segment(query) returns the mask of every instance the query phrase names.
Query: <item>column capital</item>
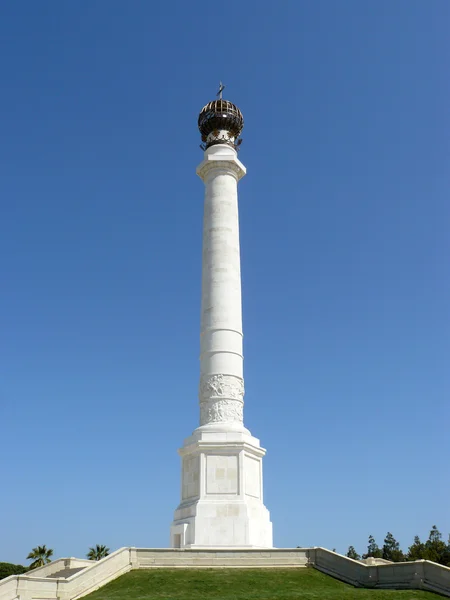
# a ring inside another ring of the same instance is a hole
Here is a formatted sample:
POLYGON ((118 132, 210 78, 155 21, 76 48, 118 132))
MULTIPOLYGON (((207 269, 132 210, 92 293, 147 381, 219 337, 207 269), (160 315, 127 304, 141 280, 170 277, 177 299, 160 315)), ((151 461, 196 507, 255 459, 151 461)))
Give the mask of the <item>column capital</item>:
POLYGON ((220 170, 228 172, 235 176, 236 180, 239 181, 246 173, 246 168, 238 158, 235 150, 225 145, 216 145, 207 149, 204 154, 204 159, 197 168, 196 173, 203 181, 206 181, 210 173, 215 170, 220 170))

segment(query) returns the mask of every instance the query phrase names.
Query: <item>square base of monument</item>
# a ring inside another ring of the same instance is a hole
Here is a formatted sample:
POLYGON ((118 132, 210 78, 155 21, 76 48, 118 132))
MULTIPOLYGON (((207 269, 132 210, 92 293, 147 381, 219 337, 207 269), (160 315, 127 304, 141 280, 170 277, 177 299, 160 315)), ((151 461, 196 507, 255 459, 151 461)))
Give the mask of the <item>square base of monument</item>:
POLYGON ((192 437, 187 439, 180 453, 182 457, 182 501, 175 512, 175 516, 171 529, 171 547, 199 549, 218 548, 228 549, 235 548, 273 548, 272 525, 269 512, 263 504, 262 487, 262 459, 266 451, 260 447, 258 440, 247 433, 239 432, 225 433, 198 431, 192 437))
POLYGON ((196 507, 196 514, 192 517, 185 520, 174 521, 171 528, 171 547, 176 548, 209 549, 207 548, 227 549, 246 548, 250 549, 273 548, 272 527, 267 509, 259 511, 252 510, 253 507, 230 505, 224 507, 205 504, 205 505, 196 507), (230 518, 226 515, 230 512, 242 512, 243 516, 239 518, 230 518))

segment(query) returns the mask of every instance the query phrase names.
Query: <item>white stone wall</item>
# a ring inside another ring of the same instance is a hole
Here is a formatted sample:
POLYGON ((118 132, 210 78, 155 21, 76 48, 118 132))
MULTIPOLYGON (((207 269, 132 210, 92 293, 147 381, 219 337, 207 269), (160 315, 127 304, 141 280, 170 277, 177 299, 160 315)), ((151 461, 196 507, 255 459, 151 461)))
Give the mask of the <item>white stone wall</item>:
POLYGON ((441 566, 429 561, 423 561, 423 588, 445 595, 450 596, 450 568, 441 566))
POLYGON ((364 582, 367 575, 367 571, 368 567, 361 562, 350 559, 346 557, 322 548, 315 548, 311 559, 317 569, 353 585, 358 585, 364 582))
POLYGON ((131 548, 122 548, 100 561, 96 562, 91 566, 67 579, 67 587, 65 591, 65 596, 60 600, 74 600, 87 594, 95 590, 132 569, 132 557, 131 548))
POLYGON ((245 487, 245 495, 258 499, 262 499, 262 465, 261 460, 247 454, 244 454, 245 479, 244 483, 245 487))
POLYGON ((230 567, 237 568, 266 568, 305 567, 308 563, 308 549, 292 549, 282 550, 278 549, 264 550, 241 550, 223 551, 215 549, 194 550, 188 549, 164 549, 137 549, 138 568, 158 568, 165 567, 172 568, 176 567, 183 568, 208 568, 215 567, 226 568, 230 567))
POLYGON ((230 455, 224 455, 206 454, 206 495, 236 495, 239 493, 238 474, 238 454, 230 455))
POLYGON ((6 578, 0 580, 0 600, 16 600, 18 597, 17 591, 18 585, 18 576, 13 575, 6 578))
POLYGON ((391 589, 423 589, 437 592, 443 595, 450 596, 450 568, 427 561, 419 561, 372 565, 367 565, 360 561, 355 561, 346 557, 322 548, 311 549, 311 561, 318 570, 351 584, 358 586, 391 589))
POLYGON ((20 600, 47 600, 45 599, 52 600, 58 598, 59 595, 60 583, 58 579, 28 577, 24 575, 17 577, 17 594, 20 598, 20 600))
POLYGON ((187 549, 148 549, 122 548, 99 562, 91 563, 82 571, 66 579, 56 579, 26 575, 12 576, 0 581, 0 600, 74 600, 88 594, 132 569, 174 567, 186 568, 223 567, 248 568, 298 567, 312 566, 341 580, 357 586, 390 589, 425 589, 450 597, 450 568, 426 561, 370 566, 322 548, 239 550, 226 551, 214 549, 195 550, 187 549))
POLYGON ((192 455, 182 458, 182 500, 185 500, 199 497, 200 491, 200 459, 198 455, 192 455))

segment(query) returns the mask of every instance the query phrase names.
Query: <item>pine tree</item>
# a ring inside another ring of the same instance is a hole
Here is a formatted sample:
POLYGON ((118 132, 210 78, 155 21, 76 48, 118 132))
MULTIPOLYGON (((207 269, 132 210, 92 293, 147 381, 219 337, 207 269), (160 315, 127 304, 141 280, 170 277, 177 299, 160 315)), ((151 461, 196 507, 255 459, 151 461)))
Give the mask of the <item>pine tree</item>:
POLYGON ((404 556, 400 548, 399 542, 397 542, 392 533, 388 532, 384 540, 384 544, 382 550, 382 558, 394 562, 399 562, 404 560, 404 556))
POLYGON ((442 540, 442 535, 434 524, 430 532, 429 537, 425 545, 425 554, 424 558, 431 561, 441 564, 445 564, 447 551, 447 545, 442 540))
POLYGON ((363 559, 371 557, 376 558, 382 558, 382 551, 378 546, 375 541, 374 536, 370 535, 368 540, 368 544, 367 553, 362 556, 363 559))
POLYGON ((358 554, 353 546, 349 546, 346 556, 352 559, 356 560, 360 560, 360 555, 358 554))
POLYGON ((446 566, 450 567, 450 533, 448 537, 448 541, 443 557, 443 564, 446 566))
POLYGON ((424 559, 425 553, 425 545, 420 540, 419 536, 415 536, 413 544, 408 548, 407 560, 411 561, 420 560, 424 559))

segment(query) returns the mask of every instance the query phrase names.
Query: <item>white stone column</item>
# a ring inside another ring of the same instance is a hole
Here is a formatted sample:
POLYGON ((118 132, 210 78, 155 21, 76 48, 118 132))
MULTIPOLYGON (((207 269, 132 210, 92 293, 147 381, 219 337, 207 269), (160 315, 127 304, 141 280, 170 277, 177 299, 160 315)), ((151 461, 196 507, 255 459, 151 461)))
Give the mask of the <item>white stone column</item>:
POLYGON ((203 230, 200 377, 199 393, 200 407, 200 425, 184 443, 179 452, 182 458, 181 501, 176 510, 171 528, 171 546, 185 548, 271 548, 273 544, 270 515, 263 503, 262 476, 262 462, 265 452, 260 443, 243 425, 243 400, 244 396, 241 289, 238 202, 237 193, 238 181, 246 172, 233 147, 227 143, 215 143, 205 150, 204 159, 197 169, 197 173, 205 183, 205 196, 203 230))
POLYGON ((241 281, 237 184, 246 171, 232 147, 219 144, 206 149, 204 159, 197 169, 197 173, 205 183, 205 192, 203 232, 201 325, 200 350, 200 378, 199 391, 201 428, 218 431, 243 430, 243 404, 244 390, 243 369, 241 281))

